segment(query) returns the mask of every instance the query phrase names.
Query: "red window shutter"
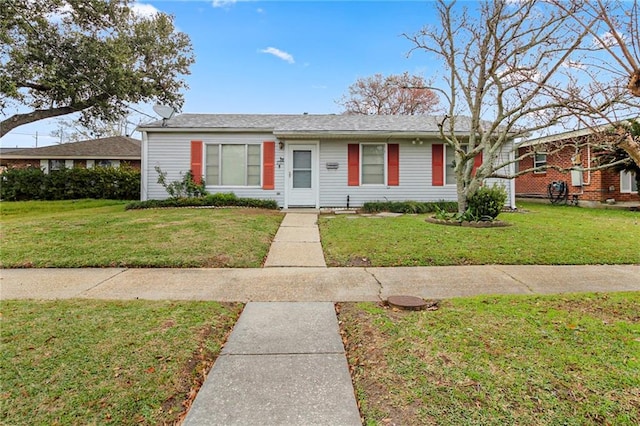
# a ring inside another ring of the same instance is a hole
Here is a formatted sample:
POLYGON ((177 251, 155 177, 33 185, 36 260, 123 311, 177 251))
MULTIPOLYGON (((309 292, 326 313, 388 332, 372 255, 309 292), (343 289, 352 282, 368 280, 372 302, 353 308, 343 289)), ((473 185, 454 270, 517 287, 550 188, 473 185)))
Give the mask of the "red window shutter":
POLYGON ((444 186, 444 144, 432 144, 432 186, 444 186))
POLYGON ((348 144, 348 186, 359 186, 359 148, 359 144, 348 144))
POLYGON ((472 175, 475 176, 475 175, 477 168, 481 166, 483 161, 483 154, 481 151, 474 159, 474 163, 472 171, 472 175))
POLYGON ((191 162, 190 169, 195 183, 199 184, 202 182, 203 164, 203 141, 191 141, 191 162))
POLYGON ((388 154, 388 186, 399 186, 399 144, 387 144, 388 154))
POLYGON ((275 187, 275 141, 265 141, 263 144, 263 170, 262 189, 267 190, 273 190, 275 187))

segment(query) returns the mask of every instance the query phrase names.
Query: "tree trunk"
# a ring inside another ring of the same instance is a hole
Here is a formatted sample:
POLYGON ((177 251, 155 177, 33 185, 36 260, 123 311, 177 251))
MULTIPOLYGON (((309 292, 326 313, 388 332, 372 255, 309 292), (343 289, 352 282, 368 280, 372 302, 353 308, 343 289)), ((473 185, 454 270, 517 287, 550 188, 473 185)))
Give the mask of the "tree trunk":
POLYGON ((619 147, 625 150, 636 164, 640 167, 640 144, 631 134, 627 134, 623 140, 619 143, 619 147))
POLYGON ((467 193, 465 187, 464 180, 458 177, 456 187, 457 185, 457 191, 458 213, 463 214, 467 209, 467 193))

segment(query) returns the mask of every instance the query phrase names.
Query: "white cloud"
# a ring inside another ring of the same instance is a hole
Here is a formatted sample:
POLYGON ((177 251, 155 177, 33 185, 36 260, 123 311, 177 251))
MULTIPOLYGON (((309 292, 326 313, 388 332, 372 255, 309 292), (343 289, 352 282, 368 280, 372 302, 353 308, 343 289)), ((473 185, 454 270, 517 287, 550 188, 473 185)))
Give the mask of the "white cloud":
POLYGON ((160 13, 158 9, 156 9, 153 5, 140 3, 137 2, 132 4, 131 9, 133 13, 137 16, 147 18, 151 18, 160 13))
MULTIPOLYGON (((130 8, 134 15, 138 17, 147 18, 151 18, 161 12, 152 5, 136 2, 131 4, 130 8)), ((48 19, 53 22, 60 22, 67 14, 71 14, 73 12, 73 8, 67 3, 63 3, 54 13, 48 15, 48 19)))
POLYGON ((236 0, 213 0, 212 5, 215 8, 219 8, 229 6, 236 3, 238 1, 236 0))
POLYGON ((579 69, 581 70, 586 69, 586 65, 578 61, 568 60, 563 63, 563 67, 568 68, 579 69))
MULTIPOLYGON (((598 48, 611 47, 618 44, 618 41, 612 32, 606 32, 598 36, 593 38, 593 45, 598 48)), ((620 33, 615 34, 625 42, 625 36, 620 33)))
POLYGON ((261 53, 265 53, 273 55, 291 64, 293 64, 295 61, 292 55, 279 49, 272 47, 268 47, 268 48, 260 50, 261 53))
POLYGON ((261 8, 257 8, 259 9, 256 9, 256 12, 261 14, 265 13, 265 10, 261 8))

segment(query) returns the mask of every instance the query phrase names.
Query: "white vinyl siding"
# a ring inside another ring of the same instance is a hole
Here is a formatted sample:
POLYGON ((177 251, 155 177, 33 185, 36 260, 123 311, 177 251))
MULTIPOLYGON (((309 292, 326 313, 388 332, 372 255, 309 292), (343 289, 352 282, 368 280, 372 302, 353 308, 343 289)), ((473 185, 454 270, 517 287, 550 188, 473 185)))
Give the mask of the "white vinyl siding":
POLYGON ((361 182, 362 185, 384 185, 386 181, 385 177, 386 163, 386 144, 361 144, 361 158, 360 162, 361 182))
POLYGON ((261 157, 261 146, 258 144, 206 144, 206 167, 205 184, 215 186, 260 186, 261 157))
MULTIPOLYGON (((276 140, 273 134, 269 133, 206 133, 202 132, 192 133, 147 132, 146 163, 144 172, 147 177, 143 180, 142 199, 165 199, 169 196, 166 191, 157 181, 158 176, 155 170, 155 166, 159 166, 161 170, 167 174, 167 181, 181 180, 185 173, 191 169, 190 144, 192 140, 203 141, 203 145, 222 145, 226 144, 255 145, 260 151, 261 158, 262 142, 276 140)), ((203 161, 203 170, 205 174, 205 182, 207 190, 211 193, 222 192, 232 192, 240 197, 276 200, 281 206, 284 202, 284 167, 275 167, 275 185, 274 190, 263 190, 261 186, 243 186, 225 187, 213 185, 207 178, 209 163, 205 151, 203 161)), ((283 158, 284 154, 276 142, 276 159, 283 158)), ((261 179, 262 168, 261 164, 253 170, 254 174, 258 168, 258 179, 261 179)))
POLYGON ((399 171, 401 184, 397 186, 375 185, 348 186, 347 144, 356 142, 345 140, 320 140, 320 207, 345 207, 349 196, 349 207, 358 207, 369 201, 403 201, 410 200, 421 201, 456 200, 456 188, 452 186, 432 186, 431 153, 431 144, 413 145, 410 140, 390 139, 384 143, 400 143, 399 156, 399 171), (327 168, 327 163, 339 165, 337 169, 327 168))
MULTIPOLYGON (((319 203, 321 207, 346 207, 348 195, 351 207, 362 206, 363 202, 381 200, 399 201, 410 200, 423 201, 456 200, 456 189, 454 185, 432 186, 432 143, 443 143, 437 139, 428 140, 422 145, 413 145, 410 140, 390 139, 383 143, 400 143, 399 158, 400 186, 372 185, 348 186, 347 147, 349 143, 358 143, 352 140, 319 140, 318 160, 319 170, 319 203)), ((261 145, 264 141, 276 141, 275 190, 264 190, 259 186, 225 187, 212 185, 209 180, 205 180, 209 192, 233 192, 239 197, 245 197, 276 200, 280 206, 284 205, 285 172, 291 159, 287 158, 284 151, 272 133, 209 133, 201 132, 187 133, 151 132, 146 135, 144 162, 142 194, 143 199, 165 199, 169 196, 166 191, 157 181, 158 176, 154 168, 158 166, 166 173, 168 181, 180 180, 190 168, 190 142, 194 140, 203 141, 204 145, 217 144, 261 145)), ((502 183, 509 189, 510 182, 498 179, 487 179, 487 184, 502 183)), ((205 152, 203 170, 208 174, 208 160, 205 152)), ((505 146, 505 152, 512 147, 505 146)), ((512 204, 510 197, 508 203, 512 204)))

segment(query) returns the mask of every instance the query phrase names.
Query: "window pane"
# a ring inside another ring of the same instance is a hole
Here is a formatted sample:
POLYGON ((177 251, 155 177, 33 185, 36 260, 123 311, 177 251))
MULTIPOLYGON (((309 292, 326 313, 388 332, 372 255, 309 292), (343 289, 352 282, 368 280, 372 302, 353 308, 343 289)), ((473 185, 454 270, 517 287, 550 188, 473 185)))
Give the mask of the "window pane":
POLYGON ((311 182, 312 172, 309 170, 293 170, 293 188, 311 188, 311 182))
POLYGON ((629 176, 631 180, 631 188, 632 192, 638 193, 638 187, 635 173, 631 172, 629 176))
MULTIPOLYGON (((537 151, 533 158, 533 167, 541 167, 546 165, 547 163, 547 152, 543 152, 539 153, 537 151)), ((537 173, 544 173, 544 171, 542 170, 538 170, 537 173)))
POLYGON ((454 151, 450 146, 446 146, 445 167, 446 171, 445 176, 445 184, 456 184, 456 178, 454 169, 455 163, 455 156, 454 151))
POLYGON ((384 177, 385 145, 372 145, 368 144, 366 145, 362 145, 362 165, 361 169, 362 173, 362 184, 384 184, 384 177))
POLYGON ((311 151, 294 150, 293 155, 293 169, 311 169, 311 151))
POLYGON ((212 145, 206 145, 206 166, 205 183, 208 185, 219 185, 219 144, 214 144, 212 145))
POLYGON ((228 185, 239 186, 244 186, 246 173, 245 155, 246 147, 245 145, 222 145, 222 158, 221 165, 222 169, 221 178, 221 185, 230 186, 228 185))
POLYGON ((247 185, 252 186, 259 186, 260 184, 261 151, 260 145, 254 144, 250 145, 247 145, 247 185))

